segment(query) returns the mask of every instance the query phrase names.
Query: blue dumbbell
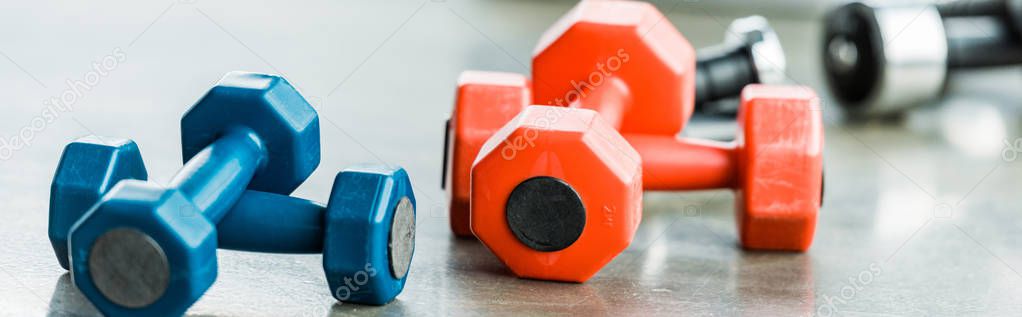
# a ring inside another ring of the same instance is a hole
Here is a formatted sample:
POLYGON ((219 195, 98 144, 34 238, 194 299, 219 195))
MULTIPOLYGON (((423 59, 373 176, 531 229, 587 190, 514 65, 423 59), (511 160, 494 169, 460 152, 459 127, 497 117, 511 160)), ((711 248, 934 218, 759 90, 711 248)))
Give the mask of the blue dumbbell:
POLYGON ((378 305, 384 304, 395 298, 403 289, 414 250, 415 218, 415 200, 408 176, 403 169, 366 165, 347 169, 336 176, 327 207, 312 201, 271 193, 248 191, 218 225, 218 238, 222 248, 249 251, 288 253, 323 253, 323 268, 332 294, 339 301, 378 305))
POLYGON ((109 315, 182 315, 215 281, 217 266, 215 257, 217 245, 215 224, 219 222, 247 189, 289 194, 318 167, 320 155, 318 114, 284 78, 268 75, 235 72, 228 74, 187 112, 181 122, 184 165, 167 186, 129 179, 120 181, 70 229, 69 255, 73 280, 81 292, 103 313, 109 315))
MULTIPOLYGON (((323 253, 323 264, 332 295, 340 301, 376 305, 388 303, 402 291, 414 249, 415 218, 415 199, 407 173, 403 169, 380 166, 360 166, 347 169, 336 176, 331 197, 326 207, 316 202, 268 192, 247 191, 217 225, 219 248, 249 251, 285 253, 323 253)), ((138 148, 133 141, 106 137, 84 137, 65 146, 52 186, 49 233, 58 257, 66 261, 66 237, 71 225, 102 196, 111 185, 122 179, 145 180, 146 174, 138 148)))
POLYGON ((53 248, 60 264, 64 269, 68 269, 68 234, 72 225, 94 204, 108 191, 121 180, 126 179, 147 180, 147 173, 138 148, 135 143, 129 140, 100 138, 91 136, 77 140, 66 146, 51 185, 48 234, 53 248))

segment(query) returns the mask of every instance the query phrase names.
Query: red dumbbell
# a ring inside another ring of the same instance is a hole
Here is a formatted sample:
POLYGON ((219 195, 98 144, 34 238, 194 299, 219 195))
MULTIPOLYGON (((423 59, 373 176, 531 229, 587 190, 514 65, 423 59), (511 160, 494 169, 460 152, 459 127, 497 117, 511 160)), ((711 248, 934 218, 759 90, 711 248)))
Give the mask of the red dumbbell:
POLYGON ((451 158, 452 228, 461 235, 460 225, 469 223, 473 233, 519 276, 554 280, 585 281, 629 243, 641 213, 641 199, 636 193, 643 184, 648 189, 687 189, 734 188, 738 190, 737 210, 742 244, 749 249, 805 250, 811 242, 821 191, 822 124, 815 95, 809 88, 753 86, 745 90, 738 120, 742 127, 737 142, 729 144, 675 138, 692 112, 695 54, 690 45, 653 6, 634 2, 582 2, 544 35, 534 59, 533 101, 594 110, 599 116, 590 111, 541 107, 529 108, 482 143, 496 126, 529 103, 530 84, 522 75, 469 73, 462 77, 455 113, 450 124, 451 158), (641 165, 642 178, 628 176, 637 172, 629 167, 641 165), (600 201, 608 189, 619 195, 600 201), (479 113, 487 113, 488 120, 475 120, 479 113), (631 145, 621 144, 619 131, 631 145), (472 209, 466 222, 464 207, 472 209), (642 159, 635 159, 636 148, 642 159), (476 157, 471 154, 482 146, 476 157))
MULTIPOLYGON (((468 73, 462 78, 453 120, 456 125, 467 120, 487 122, 484 131, 477 127, 471 127, 474 132, 462 137, 457 130, 465 125, 451 127, 451 120, 446 130, 442 187, 448 190, 452 231, 458 236, 471 236, 468 221, 468 177, 471 164, 481 144, 489 134, 478 131, 491 132, 516 113, 505 110, 522 108, 528 104, 568 105, 570 99, 577 99, 607 78, 617 73, 623 65, 633 62, 633 54, 645 55, 653 54, 672 54, 691 55, 690 51, 673 43, 689 44, 679 38, 668 24, 657 28, 657 32, 648 32, 661 23, 647 19, 635 32, 642 32, 644 44, 637 50, 627 50, 618 46, 618 54, 603 56, 600 62, 578 64, 587 75, 582 80, 541 82, 538 91, 552 93, 533 102, 531 96, 521 104, 517 98, 503 99, 496 106, 512 106, 493 113, 486 111, 460 111, 461 107, 477 104, 491 97, 486 96, 487 86, 493 84, 493 89, 508 89, 525 82, 520 75, 496 75, 490 79, 481 78, 477 73, 468 73), (463 113, 481 113, 482 119, 472 119, 463 113), (661 49, 655 48, 656 44, 667 44, 661 49)), ((724 42, 699 53, 696 76, 696 111, 700 111, 700 104, 737 96, 745 85, 759 82, 772 83, 783 77, 785 58, 776 34, 762 17, 754 16, 735 20, 729 27, 724 42)), ((675 102, 658 105, 654 108, 631 112, 646 112, 629 115, 629 121, 641 122, 637 128, 625 126, 625 131, 675 133, 681 129, 688 114, 676 112, 685 108, 675 102), (649 116, 660 118, 655 121, 642 119, 649 116)), ((566 18, 556 28, 562 28, 579 23, 597 22, 601 18, 605 22, 614 17, 592 13, 609 12, 616 8, 640 15, 650 11, 646 4, 609 1, 605 4, 581 4, 572 12, 588 14, 584 20, 566 18)), ((668 99, 680 102, 682 90, 656 90, 674 97, 668 99)), ((555 34, 544 37, 544 46, 553 41, 565 42, 555 34)), ((613 37, 618 37, 630 27, 626 21, 613 37)), ((664 77, 651 76, 650 80, 672 80, 670 75, 664 77)), ((649 59, 637 56, 639 61, 652 61, 656 65, 658 58, 649 59)), ((642 68, 649 65, 637 65, 633 63, 628 68, 642 68)), ((643 77, 650 76, 651 72, 637 74, 643 77)), ((685 86, 685 84, 661 82, 665 84, 685 86)), ((607 108, 602 115, 609 116, 607 108)), ((588 42, 579 49, 593 44, 588 42)), ((611 120, 621 124, 622 120, 611 120)), ((485 108, 491 106, 483 102, 485 108)))
POLYGON ((452 231, 458 236, 471 236, 469 221, 469 185, 471 168, 482 145, 501 127, 526 107, 530 103, 532 98, 529 81, 522 75, 517 74, 467 71, 462 74, 458 81, 457 101, 450 119, 447 123, 445 140, 443 186, 446 190, 450 204, 450 221, 452 231))
POLYGON ((693 107, 693 95, 695 77, 680 75, 694 70, 695 50, 656 8, 646 3, 619 1, 583 1, 567 14, 542 37, 533 61, 533 68, 539 81, 531 82, 524 76, 517 74, 468 71, 459 80, 456 104, 446 131, 443 186, 448 192, 451 228, 456 236, 472 236, 469 225, 469 180, 470 170, 482 144, 501 126, 530 104, 565 106, 589 94, 591 87, 605 85, 608 79, 618 77, 645 84, 635 86, 635 96, 650 106, 622 109, 614 104, 600 109, 605 119, 624 132, 650 133, 672 135, 679 133, 691 115, 693 107), (549 48, 557 48, 576 52, 579 59, 568 58, 566 62, 542 56, 542 51, 549 48), (570 31, 575 35, 562 36, 561 32, 570 31))
POLYGON ((599 114, 591 110, 544 106, 530 106, 496 132, 482 147, 471 171, 471 212, 470 221, 472 232, 503 262, 518 276, 537 279, 584 282, 629 245, 641 219, 642 183, 641 160, 638 154, 614 128, 602 120, 599 114))
POLYGON ((822 199, 822 173, 823 129, 818 99, 811 89, 798 86, 778 86, 750 85, 743 90, 738 119, 739 130, 735 142, 722 142, 638 134, 624 135, 642 157, 644 188, 651 190, 691 190, 729 188, 736 190, 736 217, 741 245, 748 249, 804 251, 812 244, 818 210, 822 199))
POLYGON ((729 144, 708 141, 676 139, 693 110, 695 78, 695 54, 690 45, 651 4, 626 1, 582 2, 545 34, 534 54, 533 81, 535 100, 565 101, 571 106, 596 110, 628 139, 642 157, 644 188, 652 190, 685 190, 731 188, 738 190, 737 211, 742 246, 754 249, 802 251, 810 247, 821 198, 823 130, 818 98, 810 88, 752 85, 743 90, 737 142, 729 144), (770 187, 784 183, 788 187, 770 187))
POLYGON ((754 85, 744 89, 739 113, 740 137, 733 143, 692 140, 646 134, 628 134, 623 137, 595 111, 562 107, 530 106, 494 134, 483 146, 471 172, 471 228, 473 233, 519 277, 580 282, 587 280, 629 244, 641 217, 641 189, 688 189, 733 188, 738 192, 737 213, 741 243, 746 248, 776 250, 804 250, 811 245, 819 203, 821 180, 822 125, 815 95, 804 87, 775 87, 754 85))

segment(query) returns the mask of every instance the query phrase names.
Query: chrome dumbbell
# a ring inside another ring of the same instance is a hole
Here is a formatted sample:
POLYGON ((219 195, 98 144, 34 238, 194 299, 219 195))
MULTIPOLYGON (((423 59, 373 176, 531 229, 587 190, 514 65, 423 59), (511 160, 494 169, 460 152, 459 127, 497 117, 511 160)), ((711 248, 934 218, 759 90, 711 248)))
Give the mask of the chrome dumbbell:
POLYGON ((948 2, 934 5, 896 5, 874 6, 864 3, 850 3, 834 10, 826 17, 823 56, 827 79, 834 94, 851 114, 859 116, 891 114, 925 102, 942 94, 948 74, 953 70, 1022 64, 1022 0, 972 0, 948 2))

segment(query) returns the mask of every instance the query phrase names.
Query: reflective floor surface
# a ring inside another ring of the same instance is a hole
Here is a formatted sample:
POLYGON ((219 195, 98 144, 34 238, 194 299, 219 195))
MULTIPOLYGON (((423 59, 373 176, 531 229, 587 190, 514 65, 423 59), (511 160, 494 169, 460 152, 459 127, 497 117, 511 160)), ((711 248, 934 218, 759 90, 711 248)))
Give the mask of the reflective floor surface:
MULTIPOLYGON (((1 135, 7 141, 34 123, 48 100, 69 90, 66 80, 80 80, 108 55, 123 53, 126 57, 93 86, 76 96, 72 108, 27 134, 28 146, 0 151, 0 242, 0 316, 90 316, 98 314, 74 287, 53 256, 46 235, 49 184, 62 147, 74 138, 91 134, 132 138, 140 145, 153 181, 166 182, 180 165, 178 117, 222 75, 234 69, 285 74, 317 106, 322 120, 323 164, 295 195, 325 200, 335 172, 354 163, 373 162, 402 165, 410 172, 419 202, 417 247, 406 289, 394 302, 381 308, 337 303, 330 297, 317 255, 273 255, 220 251, 220 278, 188 314, 241 316, 422 315, 745 315, 749 316, 1022 315, 1022 221, 1018 191, 1022 186, 1022 70, 1014 68, 954 75, 946 99, 896 119, 849 123, 827 94, 818 65, 819 23, 791 16, 771 18, 787 49, 790 80, 816 88, 824 99, 826 195, 813 247, 805 254, 745 252, 736 246, 732 192, 647 193, 641 227, 632 245, 587 284, 567 284, 517 279, 478 242, 454 239, 448 231, 444 195, 439 186, 443 119, 450 113, 457 75, 467 69, 527 72, 532 46, 542 31, 571 6, 570 2, 518 1, 384 1, 364 3, 317 1, 310 4, 187 1, 164 3, 122 1, 91 3, 22 2, 0 11, 7 28, 0 28, 1 135)), ((728 20, 754 11, 721 11, 698 2, 661 3, 661 8, 698 48, 720 41, 728 20)), ((734 125, 700 118, 686 133, 726 137, 734 125)))

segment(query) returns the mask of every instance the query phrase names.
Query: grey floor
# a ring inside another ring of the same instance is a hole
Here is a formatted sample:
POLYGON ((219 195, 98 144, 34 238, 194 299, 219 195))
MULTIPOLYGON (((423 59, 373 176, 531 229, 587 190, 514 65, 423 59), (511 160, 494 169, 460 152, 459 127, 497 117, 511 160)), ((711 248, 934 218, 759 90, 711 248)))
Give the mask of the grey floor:
MULTIPOLYGON (((0 108, 0 137, 28 140, 26 147, 0 149, 0 316, 98 315, 57 264, 46 237, 48 187, 62 146, 77 137, 91 134, 134 138, 140 145, 153 181, 166 182, 180 165, 178 117, 223 74, 234 69, 282 73, 298 86, 319 110, 322 120, 323 164, 295 195, 324 200, 335 172, 357 162, 400 164, 408 169, 417 188, 419 235, 407 288, 393 303, 379 308, 335 303, 326 286, 317 255, 272 255, 221 251, 219 280, 189 312, 195 315, 273 316, 498 314, 503 315, 847 315, 1022 315, 1022 221, 1018 191, 1022 180, 1022 70, 1014 68, 955 75, 948 98, 896 120, 847 123, 822 84, 817 53, 819 31, 814 10, 766 10, 785 14, 772 17, 789 53, 790 80, 815 87, 825 99, 827 193, 813 247, 805 254, 754 253, 737 249, 730 191, 646 194, 643 222, 632 246, 586 284, 564 284, 516 279, 480 243, 450 237, 440 181, 442 124, 452 105, 456 76, 465 69, 527 72, 532 46, 542 31, 571 6, 570 2, 518 1, 315 1, 303 6, 284 1, 76 2, 6 2, 0 12, 0 108), (80 80, 93 71, 93 63, 121 54, 125 58, 75 99, 73 108, 40 122, 46 101, 69 90, 67 80, 80 80)), ((727 21, 756 10, 755 6, 725 12, 708 3, 660 1, 672 20, 698 48, 720 41, 727 21)), ((732 126, 705 120, 691 125, 690 134, 719 134, 732 126)))

